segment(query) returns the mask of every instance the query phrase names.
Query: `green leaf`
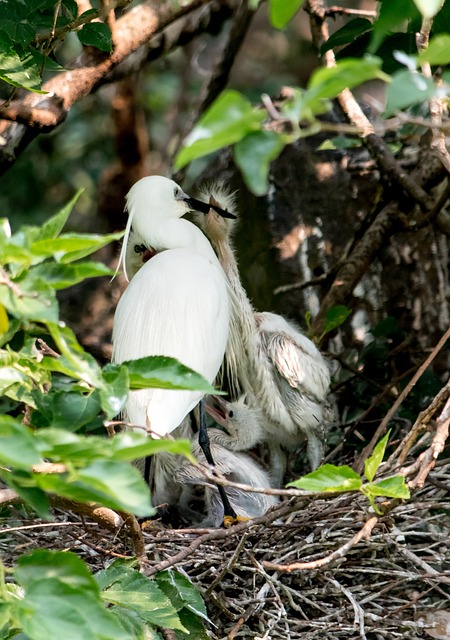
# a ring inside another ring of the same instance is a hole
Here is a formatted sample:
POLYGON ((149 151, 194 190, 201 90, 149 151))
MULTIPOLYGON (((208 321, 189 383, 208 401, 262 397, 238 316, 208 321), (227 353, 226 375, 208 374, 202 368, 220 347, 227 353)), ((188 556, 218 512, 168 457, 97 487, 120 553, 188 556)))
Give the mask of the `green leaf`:
POLYGON ((126 402, 128 395, 130 383, 128 370, 126 366, 122 365, 107 365, 103 370, 102 375, 104 383, 100 390, 100 395, 102 408, 108 418, 110 419, 119 414, 126 402))
POLYGON ((31 469, 32 466, 41 462, 41 457, 36 447, 35 440, 32 434, 28 428, 10 416, 4 415, 0 417, 0 438, 1 442, 0 451, 0 463, 7 466, 11 466, 18 469, 31 469))
POLYGON ((132 573, 137 566, 138 562, 136 558, 131 558, 127 559, 119 558, 114 560, 111 564, 104 569, 97 572, 94 576, 94 578, 98 585, 101 591, 105 590, 117 581, 123 579, 125 575, 132 573))
POLYGON ((371 483, 363 487, 365 495, 388 497, 402 499, 410 499, 410 493, 403 476, 396 476, 394 477, 385 479, 375 483, 371 483))
POLYGON ((325 43, 321 46, 320 51, 322 55, 327 51, 335 47, 344 45, 352 42, 359 36, 372 29, 372 22, 364 18, 357 18, 350 20, 342 27, 333 33, 325 43))
POLYGON ((60 234, 67 221, 74 206, 83 192, 81 188, 66 205, 56 214, 50 218, 39 228, 38 239, 41 240, 54 239, 60 234))
POLYGON ((155 510, 151 507, 148 487, 137 469, 125 462, 106 460, 98 460, 79 470, 75 470, 69 474, 41 474, 36 477, 36 483, 42 489, 64 497, 83 502, 93 501, 98 502, 110 508, 129 511, 138 516, 146 517, 153 514, 155 510))
POLYGON ((116 435, 109 443, 109 447, 110 455, 116 460, 126 460, 130 461, 163 452, 186 456, 191 462, 195 463, 195 460, 191 453, 191 444, 189 440, 181 439, 172 439, 160 438, 156 439, 150 438, 143 432, 127 430, 116 435))
POLYGON ((42 279, 33 275, 32 273, 28 273, 22 278, 17 279, 13 284, 17 286, 14 289, 5 285, 0 285, 0 301, 11 314, 20 319, 32 320, 38 322, 57 322, 59 314, 59 309, 54 290, 42 279))
POLYGON ((418 72, 407 69, 403 69, 392 74, 392 81, 388 87, 386 95, 386 105, 383 117, 389 117, 393 115, 397 112, 417 104, 421 104, 436 94, 437 88, 432 79, 425 76, 418 72))
POLYGON ((371 483, 376 473, 383 459, 386 447, 389 439, 390 431, 377 443, 371 456, 365 460, 364 467, 364 475, 371 483))
POLYGON ((103 591, 102 596, 105 601, 134 611, 139 617, 148 622, 164 628, 173 629, 185 630, 179 619, 176 610, 170 601, 154 581, 146 577, 137 571, 128 571, 123 578, 116 581, 107 589, 103 591))
POLYGON ((29 273, 44 280, 56 290, 67 288, 84 281, 88 278, 106 276, 112 276, 114 272, 104 264, 91 262, 77 263, 68 265, 59 263, 44 262, 30 269, 29 273))
POLYGON ((269 13, 272 26, 277 29, 284 29, 299 10, 305 0, 269 0, 269 13))
POLYGON ((47 640, 51 638, 64 638, 64 640, 125 640, 132 640, 131 636, 121 627, 114 616, 104 607, 98 593, 87 591, 80 587, 72 587, 56 577, 44 577, 39 581, 34 582, 26 588, 24 597, 16 602, 16 611, 17 618, 25 633, 34 640, 47 640))
POLYGON ((337 305, 332 307, 327 311, 325 319, 324 330, 325 334, 332 331, 336 328, 342 325, 351 314, 353 312, 349 308, 344 305, 337 305))
POLYGON ((180 169, 193 160, 239 141, 251 132, 259 130, 261 124, 265 117, 265 112, 255 110, 249 100, 237 91, 227 90, 220 95, 200 119, 190 134, 184 141, 183 146, 175 160, 175 170, 180 169))
POLYGON ((176 571, 170 570, 158 572, 155 577, 156 582, 161 589, 168 597, 178 611, 185 607, 197 616, 205 620, 209 620, 204 602, 200 594, 187 577, 176 571))
POLYGON ((110 53, 113 49, 112 34, 108 25, 101 22, 91 22, 84 25, 77 33, 79 39, 82 44, 86 46, 93 46, 102 51, 110 53))
POLYGON ((77 340, 72 330, 67 327, 59 325, 55 323, 48 323, 48 328, 54 341, 62 355, 58 358, 46 357, 41 361, 41 366, 45 367, 47 366, 53 370, 60 371, 76 378, 84 381, 96 388, 101 388, 103 385, 103 381, 100 368, 94 358, 90 354, 86 353, 77 340))
POLYGON ((40 90, 41 82, 40 68, 35 63, 32 56, 28 55, 22 59, 14 51, 0 51, 0 79, 7 83, 16 87, 23 88, 36 93, 44 94, 48 92, 40 90))
POLYGON ((316 70, 312 75, 308 84, 308 88, 304 95, 304 99, 305 105, 313 110, 317 109, 317 102, 331 99, 336 97, 346 88, 351 89, 369 80, 377 78, 389 82, 390 78, 381 71, 381 59, 377 57, 367 55, 362 58, 348 58, 337 62, 335 66, 331 67, 322 67, 316 70))
POLYGON ((431 39, 427 48, 419 54, 417 61, 419 66, 420 65, 427 61, 431 65, 445 65, 450 63, 450 35, 446 34, 440 34, 431 39))
POLYGON ((98 585, 85 564, 77 555, 71 552, 66 552, 46 550, 39 549, 30 553, 30 554, 19 556, 18 561, 18 566, 15 570, 15 576, 20 585, 26 589, 43 579, 48 578, 56 578, 68 586, 82 589, 87 592, 99 593, 98 585))
POLYGON ((440 9, 442 4, 443 4, 443 0, 414 0, 415 5, 422 15, 423 17, 428 18, 433 18, 437 14, 440 9))
POLYGON ((269 185, 268 180, 268 176, 270 164, 279 154, 285 145, 282 137, 277 133, 270 131, 258 131, 248 135, 236 144, 234 148, 234 156, 236 163, 242 174, 246 184, 255 195, 261 196, 267 193, 269 185))
POLYGON ((329 464, 325 464, 315 471, 287 485, 297 488, 319 493, 326 492, 341 492, 359 490, 362 486, 362 481, 359 475, 348 466, 337 466, 329 464))
POLYGON ((122 237, 123 232, 119 232, 106 235, 68 233, 55 238, 50 238, 42 240, 38 240, 32 243, 31 250, 34 255, 45 257, 53 257, 57 262, 68 263, 81 259, 93 253, 104 246, 122 237))
MULTIPOLYGON (((378 17, 374 24, 369 49, 369 53, 374 53, 382 43, 388 34, 397 31, 402 31, 406 22, 412 20, 416 20, 420 17, 413 0, 383 0, 380 4, 380 9, 378 17)), ((428 3, 428 0, 423 1, 428 3)))
POLYGON ((129 372, 131 389, 154 388, 173 389, 196 390, 201 391, 207 394, 217 394, 217 390, 200 375, 173 358, 164 356, 147 356, 147 357, 122 363, 127 366, 129 372))
POLYGON ((37 410, 32 413, 31 421, 33 426, 40 427, 51 427, 55 429, 62 429, 70 431, 75 431, 95 420, 100 410, 100 401, 98 393, 85 394, 72 390, 53 390, 45 394, 37 393, 34 394, 37 410))

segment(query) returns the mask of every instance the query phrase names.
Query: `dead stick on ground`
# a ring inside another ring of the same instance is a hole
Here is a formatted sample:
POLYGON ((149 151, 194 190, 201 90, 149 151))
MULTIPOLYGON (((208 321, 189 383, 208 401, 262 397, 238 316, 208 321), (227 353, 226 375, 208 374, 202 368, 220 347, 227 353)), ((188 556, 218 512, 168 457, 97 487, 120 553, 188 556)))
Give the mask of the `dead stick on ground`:
POLYGON ((354 467, 356 472, 361 473, 365 460, 372 452, 377 442, 384 434, 391 419, 394 415, 412 389, 420 378, 430 365, 450 337, 450 326, 429 356, 419 368, 411 380, 400 394, 380 424, 368 445, 363 450, 354 467))
POLYGON ((327 556, 314 561, 304 562, 297 562, 284 565, 265 561, 261 562, 266 569, 283 572, 288 572, 304 570, 311 570, 318 569, 329 564, 335 560, 343 558, 348 551, 362 540, 369 538, 372 530, 379 520, 378 516, 372 516, 364 525, 358 533, 346 543, 327 556))

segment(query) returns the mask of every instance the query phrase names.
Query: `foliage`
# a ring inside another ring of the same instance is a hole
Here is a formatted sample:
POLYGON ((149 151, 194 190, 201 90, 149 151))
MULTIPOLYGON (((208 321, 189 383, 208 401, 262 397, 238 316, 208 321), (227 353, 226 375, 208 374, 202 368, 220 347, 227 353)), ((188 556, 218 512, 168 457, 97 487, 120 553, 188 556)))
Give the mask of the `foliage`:
MULTIPOLYGON (((13 569, 7 570, 0 565, 0 626, 2 638, 12 638, 22 631, 32 640, 45 640, 49 637, 62 637, 72 640, 128 640, 145 637, 160 637, 155 634, 158 627, 176 630, 178 639, 197 630, 200 620, 207 620, 206 608, 201 597, 186 577, 173 570, 166 570, 149 579, 137 570, 135 561, 116 560, 103 570, 93 576, 83 561, 71 552, 37 550, 21 556, 13 569), (5 573, 11 574, 16 582, 7 584, 5 580, 5 573)), ((202 633, 196 637, 203 638, 202 633)))
MULTIPOLYGON (((77 196, 68 205, 41 226, 27 226, 12 234, 7 220, 2 221, 0 232, 0 399, 2 406, 0 421, 0 478, 43 518, 49 518, 49 494, 81 502, 95 502, 110 508, 145 516, 153 514, 148 487, 131 461, 163 451, 186 456, 192 460, 189 441, 179 440, 153 440, 144 432, 125 431, 106 441, 102 423, 120 413, 130 389, 153 387, 202 390, 207 393, 215 391, 203 378, 172 358, 154 356, 102 368, 79 344, 73 332, 60 321, 57 291, 71 286, 86 278, 112 275, 105 265, 87 260, 87 256, 122 234, 111 234, 105 236, 62 232, 77 196), (94 431, 102 435, 88 435, 94 431)), ((51 636, 74 638, 139 638, 146 631, 162 626, 184 633, 197 629, 206 615, 201 598, 186 578, 174 572, 165 572, 152 580, 146 578, 130 565, 116 563, 93 578, 84 563, 72 553, 36 551, 20 558, 12 572, 15 582, 6 585, 3 572, 0 578, 0 627, 4 638, 11 638, 21 631, 33 640, 51 636)))
POLYGON ((337 493, 349 491, 361 491, 368 499, 372 507, 376 513, 382 513, 374 500, 379 496, 403 499, 409 499, 410 495, 404 476, 396 476, 373 482, 375 476, 382 462, 389 437, 388 432, 376 446, 371 456, 365 460, 364 475, 368 482, 364 484, 361 477, 349 466, 338 466, 327 464, 301 478, 286 485, 314 492, 337 493))
MULTIPOLYGON (((234 158, 249 189, 259 196, 267 193, 270 162, 278 156, 286 145, 320 130, 319 116, 332 108, 332 101, 343 89, 355 87, 373 79, 381 79, 387 83, 387 100, 383 116, 387 118, 426 102, 430 97, 448 95, 449 87, 446 77, 444 81, 425 76, 420 66, 427 62, 433 65, 447 65, 450 61, 450 35, 441 33, 450 13, 450 2, 428 2, 424 0, 386 0, 378 3, 379 9, 377 19, 373 21, 363 18, 351 18, 324 43, 321 53, 334 49, 338 59, 335 66, 317 69, 312 75, 305 89, 291 86, 276 108, 275 122, 271 123, 259 105, 253 108, 245 97, 233 91, 222 94, 198 122, 185 141, 174 163, 178 170, 194 159, 215 151, 226 145, 234 145, 234 158), (434 18, 429 47, 421 53, 411 49, 409 34, 414 35, 420 27, 420 19, 434 18), (392 67, 392 43, 396 42, 394 55, 395 63, 392 67), (403 39, 403 50, 397 45, 399 34, 403 39)), ((280 1, 272 0, 269 13, 273 27, 280 29, 285 28, 302 4, 301 0, 280 1)))

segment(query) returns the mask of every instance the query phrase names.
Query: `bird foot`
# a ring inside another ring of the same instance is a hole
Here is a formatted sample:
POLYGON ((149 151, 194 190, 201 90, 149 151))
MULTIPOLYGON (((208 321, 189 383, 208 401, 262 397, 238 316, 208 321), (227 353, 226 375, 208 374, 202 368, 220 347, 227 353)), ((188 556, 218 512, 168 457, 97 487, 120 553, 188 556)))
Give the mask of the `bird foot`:
POLYGON ((243 516, 236 515, 235 517, 228 515, 223 517, 223 524, 225 528, 229 528, 239 523, 240 522, 246 522, 250 520, 251 520, 251 518, 243 516))

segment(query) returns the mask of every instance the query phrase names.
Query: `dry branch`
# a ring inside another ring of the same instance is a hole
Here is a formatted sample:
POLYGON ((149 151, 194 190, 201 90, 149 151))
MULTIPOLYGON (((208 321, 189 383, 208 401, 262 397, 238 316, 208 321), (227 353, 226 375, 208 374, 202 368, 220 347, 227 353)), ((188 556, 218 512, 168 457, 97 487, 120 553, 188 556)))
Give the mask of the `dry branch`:
MULTIPOLYGON (((210 0, 194 0, 187 5, 177 9, 170 3, 159 3, 149 0, 127 12, 115 22, 114 36, 115 48, 109 56, 92 48, 85 50, 74 63, 72 69, 59 73, 43 84, 42 89, 48 92, 46 96, 30 93, 25 94, 19 105, 16 100, 11 111, 6 107, 0 115, 4 118, 27 120, 27 115, 36 114, 38 118, 37 122, 31 126, 29 119, 26 126, 17 122, 0 122, 0 134, 4 141, 0 148, 0 175, 6 171, 43 127, 48 131, 52 117, 58 123, 63 120, 73 104, 95 90, 103 83, 112 81, 112 73, 139 49, 157 36, 162 37, 165 29, 177 21, 181 22, 191 16, 205 30, 204 10, 209 9, 209 19, 213 20, 214 12, 222 12, 223 7, 234 6, 234 0, 225 1, 217 5, 210 0), (40 112, 43 106, 50 110, 47 116, 40 112)), ((165 45, 158 41, 158 52, 166 52, 165 45)))

